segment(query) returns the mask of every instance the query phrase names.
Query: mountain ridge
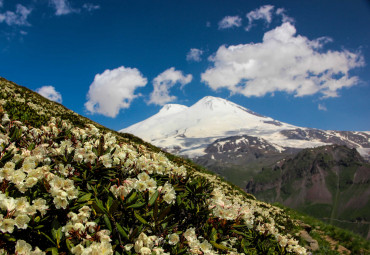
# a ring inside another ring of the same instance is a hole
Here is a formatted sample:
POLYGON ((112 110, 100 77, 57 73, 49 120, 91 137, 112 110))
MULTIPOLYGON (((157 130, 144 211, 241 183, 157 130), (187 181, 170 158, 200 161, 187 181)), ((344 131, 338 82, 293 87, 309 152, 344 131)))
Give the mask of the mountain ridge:
POLYGON ((253 194, 258 198, 270 203, 279 202, 286 206, 309 213, 315 217, 326 220, 332 224, 348 228, 363 235, 365 238, 370 239, 370 228, 363 222, 369 223, 370 202, 369 198, 370 190, 370 164, 365 161, 356 150, 347 147, 342 145, 328 145, 320 147, 305 149, 295 155, 283 159, 270 167, 264 168, 246 184, 246 191, 253 194), (346 222, 345 226, 341 225, 341 221, 346 222))
POLYGON ((156 114, 147 119, 119 131, 124 132, 131 133, 168 151, 174 153, 192 158, 206 155, 206 148, 216 140, 239 135, 245 135, 263 138, 278 148, 285 150, 292 148, 297 148, 301 149, 310 147, 314 147, 336 143, 346 145, 352 148, 356 148, 363 157, 370 158, 370 131, 346 131, 324 130, 296 126, 276 120, 272 118, 258 114, 249 109, 224 99, 210 96, 206 96, 191 106, 190 107, 179 105, 166 105, 156 114), (174 114, 164 114, 172 108, 175 108, 174 114))

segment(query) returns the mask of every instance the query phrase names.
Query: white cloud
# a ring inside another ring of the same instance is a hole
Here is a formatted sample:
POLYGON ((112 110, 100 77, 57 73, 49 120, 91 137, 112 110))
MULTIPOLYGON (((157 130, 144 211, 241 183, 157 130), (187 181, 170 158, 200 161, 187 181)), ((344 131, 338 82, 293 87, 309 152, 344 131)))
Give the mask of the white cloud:
POLYGON ((294 23, 295 21, 294 19, 290 17, 285 14, 286 10, 283 8, 279 8, 276 10, 276 14, 279 16, 281 16, 283 24, 284 23, 288 22, 290 23, 294 23))
POLYGON ((240 27, 242 22, 242 19, 238 16, 225 16, 218 24, 218 28, 220 29, 224 29, 231 28, 235 26, 236 27, 240 27))
POLYGON ((327 109, 325 105, 323 104, 318 104, 318 109, 323 111, 327 111, 327 109))
POLYGON ((0 8, 4 7, 3 6, 3 0, 0 0, 0 8))
POLYGON ((203 51, 199 49, 193 48, 192 47, 188 53, 187 54, 186 59, 187 61, 191 61, 200 62, 201 61, 201 57, 203 53, 203 51))
POLYGON ((59 16, 69 14, 74 12, 78 12, 79 10, 77 9, 73 9, 68 1, 69 0, 50 0, 50 4, 55 8, 55 15, 59 16))
POLYGON ((172 101, 176 100, 176 96, 169 95, 169 89, 177 83, 180 83, 182 87, 192 81, 192 75, 190 74, 184 76, 181 71, 176 71, 174 67, 172 67, 159 74, 153 81, 153 85, 154 89, 150 96, 149 104, 163 105, 172 101))
POLYGON ((245 16, 247 17, 249 22, 248 25, 245 29, 248 31, 251 29, 255 20, 265 20, 266 23, 270 24, 272 20, 272 18, 274 6, 270 5, 265 5, 255 10, 250 12, 245 16))
POLYGON ((43 87, 36 89, 36 92, 48 99, 52 101, 59 102, 57 103, 62 103, 62 97, 60 93, 56 91, 54 87, 52 86, 43 86, 43 87))
POLYGON ((91 3, 86 3, 81 7, 83 8, 90 12, 101 8, 100 7, 99 5, 95 5, 91 3))
POLYGON ((4 12, 6 13, 0 13, 0 23, 5 22, 7 25, 12 26, 12 25, 25 26, 29 25, 28 21, 27 20, 29 14, 31 13, 32 9, 28 9, 28 8, 20 4, 17 4, 16 6, 16 10, 15 12, 9 11, 4 12))
POLYGON ((360 54, 352 53, 346 50, 322 52, 322 47, 329 40, 325 38, 312 40, 300 35, 296 35, 296 28, 291 23, 285 23, 280 26, 264 34, 262 43, 241 44, 234 46, 221 46, 215 54, 208 59, 215 64, 201 74, 202 81, 207 83, 214 90, 225 88, 234 93, 242 94, 248 97, 253 96, 261 96, 278 91, 282 91, 299 96, 312 95, 318 93, 322 94, 322 98, 339 96, 337 91, 345 87, 350 87, 357 84, 358 78, 354 76, 350 77, 349 71, 364 64, 363 58, 360 54))
POLYGON ((106 70, 101 74, 96 75, 93 82, 90 86, 87 96, 88 101, 84 104, 87 111, 93 114, 98 113, 112 118, 116 117, 121 109, 128 108, 133 100, 138 96, 134 93, 137 88, 145 86, 147 83, 147 79, 143 77, 139 70, 135 68, 128 68, 122 66, 112 70, 106 70))

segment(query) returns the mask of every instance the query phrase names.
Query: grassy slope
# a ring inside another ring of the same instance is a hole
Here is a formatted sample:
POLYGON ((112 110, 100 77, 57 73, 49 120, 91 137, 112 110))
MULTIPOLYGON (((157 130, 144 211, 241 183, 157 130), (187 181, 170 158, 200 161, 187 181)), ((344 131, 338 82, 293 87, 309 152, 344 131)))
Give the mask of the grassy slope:
MULTIPOLYGON (((16 101, 8 100, 2 107, 9 115, 14 120, 18 120, 30 126, 39 127, 46 124, 51 116, 60 117, 61 119, 70 121, 74 126, 82 128, 88 123, 92 124, 99 128, 100 132, 111 132, 116 136, 118 141, 139 148, 142 144, 149 153, 157 153, 161 150, 144 142, 140 139, 131 135, 117 133, 102 126, 67 109, 62 105, 52 102, 25 88, 17 85, 0 77, 1 94, 0 98, 8 99, 9 94, 4 93, 4 88, 10 88, 17 94, 22 95, 18 98, 25 98, 25 102, 21 100, 16 101), (32 108, 24 104, 28 102, 33 102, 36 106, 32 108), (45 112, 44 116, 39 114, 42 108, 45 112), (37 106, 41 107, 37 110, 37 106)), ((243 196, 244 199, 254 201, 254 197, 245 193, 239 188, 225 181, 209 172, 205 169, 194 164, 192 162, 173 155, 162 152, 172 162, 177 165, 185 166, 190 175, 195 172, 195 176, 200 174, 212 185, 220 186, 234 197, 243 196)), ((351 235, 342 236, 333 234, 333 231, 325 231, 331 228, 325 225, 321 225, 325 235, 330 236, 349 248, 356 252, 362 251, 364 255, 369 248, 368 242, 351 235), (349 245, 347 241, 349 238, 353 240, 361 240, 355 242, 355 245, 349 245)), ((288 223, 291 221, 285 219, 284 223, 285 233, 294 235, 301 227, 288 223)), ((99 213, 99 208, 94 208, 95 215, 101 217, 94 220, 103 227, 107 227, 107 221, 105 221, 104 213, 99 213), (104 217, 104 223, 100 220, 104 217)), ((267 212, 272 209, 269 205, 256 201, 254 205, 267 212)), ((336 255, 335 248, 322 245, 319 253, 323 254, 329 250, 336 255)), ((302 216, 289 210, 285 211, 294 218, 307 219, 302 216)), ((213 249, 221 253, 226 251, 223 248, 213 243, 213 249)), ((130 241, 133 242, 138 239, 138 232, 135 236, 131 229, 130 241)), ((252 234, 261 239, 262 237, 252 228, 252 234)), ((113 238, 121 236, 113 229, 112 234, 113 238)), ((77 199, 81 203, 74 204, 77 207, 81 208, 83 199, 77 199)), ((8 244, 15 241, 8 236, 4 235, 8 238, 6 244, 8 244)), ((135 223, 140 223, 143 217, 136 217, 135 223)), ((243 240, 243 235, 235 235, 235 230, 232 234, 243 240)), ((215 226, 210 230, 212 234, 219 226, 215 226)), ((287 251, 276 249, 277 253, 283 253, 287 251)), ((96 203, 88 198, 87 204, 96 203)), ((209 184, 204 184, 204 191, 206 191, 209 184)), ((246 242, 238 248, 248 246, 246 242)), ((222 235, 222 231, 217 233, 217 237, 222 235)), ((257 247, 249 251, 258 251, 257 247)), ((263 238, 271 238, 269 235, 263 238)), ((117 251, 118 247, 113 245, 117 251)), ((308 220, 308 225, 312 222, 308 220)), ((216 237, 215 242, 219 241, 216 237)), ((323 223, 314 223, 318 225, 323 223)), ((207 233, 202 234, 207 236, 207 233)), ((144 200, 150 198, 143 198, 144 200)), ((322 243, 325 242, 318 240, 322 243)), ((304 241, 300 241, 304 244, 304 241)))

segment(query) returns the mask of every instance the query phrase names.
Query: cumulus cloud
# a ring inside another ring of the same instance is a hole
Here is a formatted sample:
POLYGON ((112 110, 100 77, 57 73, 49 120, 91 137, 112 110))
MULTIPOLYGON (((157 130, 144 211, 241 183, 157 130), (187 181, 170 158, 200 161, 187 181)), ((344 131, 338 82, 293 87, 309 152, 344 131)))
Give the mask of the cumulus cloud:
POLYGON ((270 5, 264 5, 259 8, 252 11, 247 14, 246 16, 249 22, 247 27, 245 29, 248 31, 252 28, 254 21, 259 20, 263 20, 268 24, 270 24, 272 20, 274 6, 270 5))
POLYGON ((276 10, 276 14, 279 16, 281 16, 281 19, 283 23, 290 22, 288 23, 293 23, 296 21, 291 17, 290 17, 286 14, 286 10, 283 8, 279 8, 276 10))
POLYGON ((235 27, 240 27, 242 23, 242 19, 238 16, 225 16, 218 24, 218 28, 221 29, 225 29, 235 27))
POLYGON ((153 81, 153 85, 154 89, 150 96, 149 104, 163 105, 172 101, 176 100, 176 96, 169 95, 169 89, 177 83, 180 83, 182 87, 192 81, 192 75, 190 74, 184 76, 182 72, 176 70, 172 67, 159 74, 153 81))
POLYGON ((93 82, 90 86, 87 96, 88 101, 84 104, 87 111, 93 114, 98 113, 112 118, 116 117, 121 109, 128 108, 133 100, 139 95, 134 94, 137 88, 145 86, 147 83, 147 79, 142 75, 138 69, 121 66, 121 67, 111 70, 106 70, 101 74, 96 75, 93 82))
POLYGON ((86 3, 81 7, 83 8, 90 12, 94 11, 95 10, 100 9, 100 6, 99 5, 95 5, 91 3, 86 3))
POLYGON ((201 61, 201 57, 203 53, 203 51, 199 49, 193 48, 192 47, 188 53, 187 54, 186 59, 187 61, 191 61, 200 62, 201 61))
POLYGON ((318 109, 323 111, 327 111, 327 109, 325 105, 323 104, 318 104, 318 109))
POLYGON ((73 9, 68 1, 69 0, 50 0, 50 4, 55 8, 55 15, 59 16, 69 14, 74 12, 78 12, 78 10, 77 9, 73 9))
POLYGON ((26 26, 30 25, 27 20, 28 17, 32 10, 20 4, 17 4, 16 6, 16 10, 15 12, 9 11, 4 12, 6 13, 0 13, 0 23, 4 22, 8 25, 10 26, 15 25, 22 26, 26 26))
POLYGON ((300 35, 296 35, 296 28, 291 23, 285 23, 265 33, 261 43, 242 44, 234 46, 221 46, 213 56, 208 59, 214 64, 201 75, 201 80, 214 90, 225 88, 234 93, 238 93, 248 97, 253 96, 261 97, 268 93, 272 94, 277 91, 283 91, 299 97, 319 93, 324 97, 338 97, 338 90, 358 84, 358 77, 349 75, 351 69, 365 65, 361 54, 349 52, 348 50, 323 52, 322 47, 330 40, 326 38, 312 40, 300 35))
POLYGON ((62 103, 62 97, 60 93, 56 91, 54 87, 52 86, 44 86, 37 89, 36 88, 36 92, 43 96, 44 97, 52 101, 59 102, 57 103, 62 103))

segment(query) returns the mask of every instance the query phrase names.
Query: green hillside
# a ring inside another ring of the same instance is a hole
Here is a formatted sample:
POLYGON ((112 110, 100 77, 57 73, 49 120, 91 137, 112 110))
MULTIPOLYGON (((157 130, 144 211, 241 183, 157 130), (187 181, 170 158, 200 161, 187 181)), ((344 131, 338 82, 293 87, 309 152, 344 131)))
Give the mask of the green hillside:
POLYGON ((306 248, 315 250, 315 254, 339 254, 338 247, 344 244, 356 253, 365 254, 369 252, 369 244, 355 236, 332 236, 339 244, 333 247, 328 240, 330 232, 319 232, 314 242, 308 238, 310 231, 299 216, 278 207, 259 201, 218 177, 185 160, 163 152, 133 136, 119 134, 75 113, 61 105, 50 101, 25 88, 0 77, 0 254, 192 254, 308 254, 306 248), (358 240, 355 247, 348 245, 345 240, 358 240))

